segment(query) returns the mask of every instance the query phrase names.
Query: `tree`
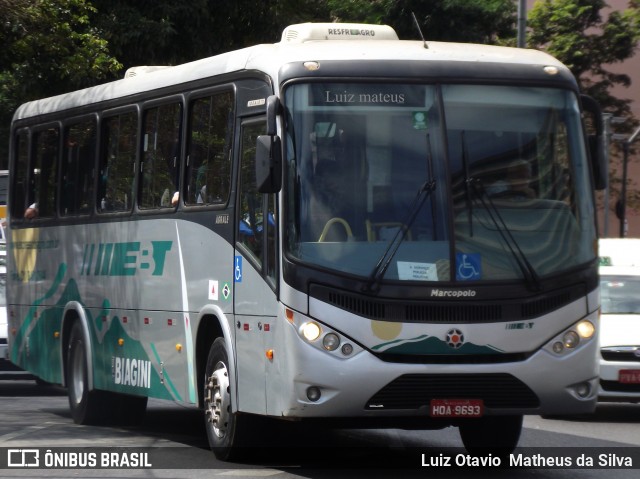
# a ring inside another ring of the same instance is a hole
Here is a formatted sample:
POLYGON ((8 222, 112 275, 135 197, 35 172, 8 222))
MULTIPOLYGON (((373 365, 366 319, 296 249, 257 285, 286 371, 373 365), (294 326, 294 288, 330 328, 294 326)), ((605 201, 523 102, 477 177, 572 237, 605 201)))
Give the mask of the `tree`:
POLYGON ((618 115, 629 115, 629 100, 619 99, 612 96, 609 90, 616 85, 630 86, 631 81, 629 75, 613 73, 607 69, 609 65, 621 62, 633 56, 640 40, 640 4, 637 0, 630 3, 631 8, 623 12, 612 11, 605 22, 601 12, 607 5, 605 0, 538 0, 529 14, 528 24, 530 28, 528 39, 529 46, 547 51, 567 65, 578 80, 582 91, 598 100, 604 108, 618 115))
POLYGON ((97 25, 105 32, 112 52, 126 67, 155 64, 173 65, 206 57, 260 43, 279 41, 282 30, 287 24, 312 21, 329 21, 325 0, 266 0, 257 2, 253 0, 193 0, 189 2, 177 2, 173 0, 92 0, 100 14, 97 25))
POLYGON ((333 18, 340 21, 379 23, 386 23, 393 27, 402 39, 416 39, 420 37, 414 23, 412 13, 415 15, 426 39, 434 41, 449 41, 494 44, 506 39, 515 37, 515 21, 516 5, 513 0, 346 0, 326 0, 333 18))
MULTIPOLYGON (((615 85, 630 86, 632 81, 628 75, 609 71, 610 66, 623 61, 633 56, 640 40, 640 0, 630 0, 628 9, 623 11, 611 11, 605 21, 602 11, 607 5, 605 0, 538 0, 529 14, 529 28, 528 42, 530 46, 545 50, 566 64, 575 76, 582 91, 596 99, 606 111, 617 117, 629 118, 617 131, 629 133, 638 123, 630 109, 630 100, 618 98, 612 95, 611 90, 615 85)), ((619 168, 620 145, 614 144, 616 161, 610 163, 612 167, 609 175, 610 181, 610 197, 606 199, 601 197, 597 199, 612 211, 618 198, 621 184, 619 168)), ((640 209, 640 193, 637 188, 629 188, 626 205, 636 210, 640 209)))
POLYGON ((97 11, 85 0, 0 0, 0 42, 3 46, 0 52, 0 164, 6 165, 8 149, 7 144, 9 127, 13 113, 20 103, 38 98, 58 94, 92 85, 111 76, 121 68, 121 64, 109 54, 106 41, 101 37, 99 30, 92 26, 92 16, 97 11))
POLYGON ((429 40, 473 41, 483 43, 492 43, 515 35, 514 24, 515 3, 511 0, 266 0, 259 2, 252 0, 194 0, 190 2, 176 2, 172 0, 91 0, 101 14, 96 19, 99 30, 104 31, 112 52, 126 67, 153 64, 173 65, 256 44, 278 42, 282 31, 287 25, 304 22, 326 22, 337 21, 371 23, 387 23, 396 29, 401 38, 419 38, 413 22, 411 12, 415 12, 429 40))

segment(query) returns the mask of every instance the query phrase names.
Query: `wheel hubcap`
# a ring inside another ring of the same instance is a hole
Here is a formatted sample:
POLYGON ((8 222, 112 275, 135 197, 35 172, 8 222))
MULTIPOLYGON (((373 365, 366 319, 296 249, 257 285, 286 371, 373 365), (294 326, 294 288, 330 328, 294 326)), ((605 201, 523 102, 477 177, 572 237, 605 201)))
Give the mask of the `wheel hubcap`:
POLYGON ((212 375, 207 378, 205 389, 205 406, 207 421, 210 423, 214 433, 219 437, 224 437, 227 430, 229 419, 230 396, 229 393, 229 382, 227 369, 224 363, 218 362, 212 375))
POLYGON ((85 385, 84 384, 84 354, 81 348, 77 348, 73 356, 72 369, 72 381, 71 386, 73 393, 73 397, 76 404, 80 404, 81 403, 85 385))

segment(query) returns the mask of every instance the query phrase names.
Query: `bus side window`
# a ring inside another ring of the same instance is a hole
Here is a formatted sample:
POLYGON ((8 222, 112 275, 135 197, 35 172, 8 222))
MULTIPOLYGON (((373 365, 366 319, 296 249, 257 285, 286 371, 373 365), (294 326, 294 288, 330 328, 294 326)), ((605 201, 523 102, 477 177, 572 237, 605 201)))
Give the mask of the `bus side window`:
POLYGON ((233 130, 233 96, 231 92, 227 91, 199 99, 191 102, 189 116, 189 137, 186 182, 184 194, 185 203, 190 205, 207 204, 223 204, 227 202, 230 190, 231 172, 231 141, 233 130))
POLYGON ((149 109, 145 112, 143 128, 144 133, 139 198, 139 205, 141 209, 175 207, 171 200, 178 189, 180 158, 180 139, 182 108, 178 102, 149 109))
POLYGON ((239 196, 238 215, 238 230, 237 241, 248 249, 256 259, 264 273, 275 285, 276 273, 276 211, 275 195, 267 195, 258 192, 256 184, 256 147, 258 135, 264 134, 265 126, 264 122, 244 124, 242 130, 239 196))
POLYGON ((103 144, 100 162, 98 185, 98 212, 104 212, 130 211, 132 206, 134 177, 134 169, 136 150, 137 112, 129 112, 105 119, 103 125, 103 144))
POLYGON ((242 126, 242 151, 240 169, 239 223, 238 242, 242 244, 252 252, 262 266, 263 253, 262 234, 264 225, 263 216, 263 194, 258 192, 255 179, 255 158, 257 135, 264 133, 264 123, 259 123, 242 126))
POLYGON ((28 130, 23 130, 18 133, 16 140, 16 147, 15 162, 12 168, 14 169, 13 178, 13 183, 10 190, 11 197, 9 203, 10 213, 13 221, 22 219, 27 206, 26 202, 27 182, 29 163, 29 137, 28 130))
POLYGON ((57 170, 59 146, 59 131, 57 126, 35 133, 35 159, 30 180, 27 202, 29 206, 28 209, 37 212, 27 217, 32 218, 37 217, 41 218, 54 217, 56 206, 56 194, 57 170))
POLYGON ((82 214, 88 214, 91 210, 93 195, 93 174, 95 167, 96 131, 96 119, 90 119, 68 127, 65 131, 65 138, 61 166, 61 198, 60 212, 62 216, 82 214))

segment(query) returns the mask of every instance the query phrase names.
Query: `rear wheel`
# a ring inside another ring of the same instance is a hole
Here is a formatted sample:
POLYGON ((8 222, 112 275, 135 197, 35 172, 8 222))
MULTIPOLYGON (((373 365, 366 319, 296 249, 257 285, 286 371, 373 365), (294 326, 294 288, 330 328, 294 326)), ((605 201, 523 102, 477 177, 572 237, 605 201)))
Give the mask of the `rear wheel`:
POLYGON ((522 428, 523 416, 489 416, 477 419, 470 419, 460 424, 459 430, 462 441, 466 449, 470 454, 479 455, 486 455, 490 453, 497 456, 505 456, 512 452, 517 446, 522 428))
POLYGON ((69 403, 73 420, 78 424, 97 424, 103 422, 106 418, 109 407, 106 394, 100 391, 90 391, 88 381, 87 341, 85 337, 81 323, 77 320, 72 326, 67 354, 66 373, 69 403))
POLYGON ((246 437, 249 418, 245 416, 232 413, 231 404, 231 395, 228 354, 223 338, 217 338, 213 343, 210 349, 206 367, 204 385, 204 401, 205 423, 209 445, 218 459, 223 460, 231 460, 239 457, 241 452, 239 448, 246 437))

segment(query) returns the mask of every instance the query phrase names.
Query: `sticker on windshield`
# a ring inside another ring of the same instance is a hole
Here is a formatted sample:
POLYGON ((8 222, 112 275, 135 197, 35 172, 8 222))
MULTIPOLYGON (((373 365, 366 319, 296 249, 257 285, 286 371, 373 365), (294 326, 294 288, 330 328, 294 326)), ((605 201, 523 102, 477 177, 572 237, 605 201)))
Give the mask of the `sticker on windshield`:
POLYGON ((436 265, 431 263, 418 263, 397 261, 398 272, 399 280, 429 281, 437 281, 437 272, 436 265))
POLYGON ((427 129, 427 113, 423 111, 415 111, 412 113, 413 121, 413 128, 418 130, 422 130, 427 129))
POLYGON ((481 264, 481 255, 477 253, 456 253, 456 280, 461 281, 478 280, 482 277, 481 264))

